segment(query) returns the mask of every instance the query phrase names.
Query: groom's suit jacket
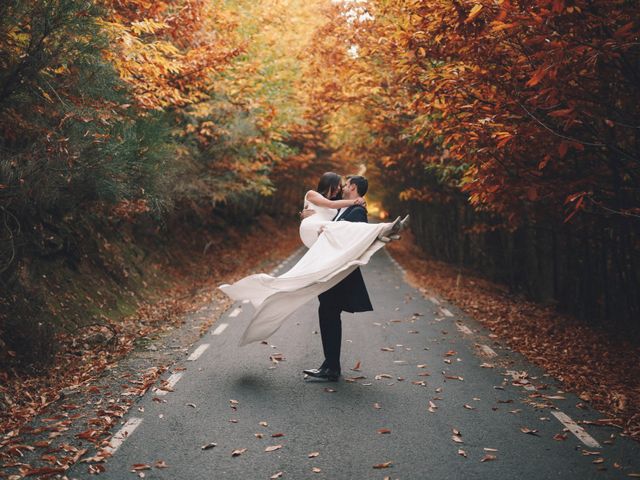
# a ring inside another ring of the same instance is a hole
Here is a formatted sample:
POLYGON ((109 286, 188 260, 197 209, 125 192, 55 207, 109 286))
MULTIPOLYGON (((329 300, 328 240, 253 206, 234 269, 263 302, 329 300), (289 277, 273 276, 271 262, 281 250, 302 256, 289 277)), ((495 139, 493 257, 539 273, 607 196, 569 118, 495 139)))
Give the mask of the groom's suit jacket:
MULTIPOLYGON (((373 309, 360 269, 359 267, 339 283, 319 296, 320 302, 327 302, 340 307, 342 311, 352 312, 350 313, 359 312, 372 311, 373 309)), ((346 209, 337 221, 364 222, 368 222, 366 209, 359 205, 355 205, 346 209)))

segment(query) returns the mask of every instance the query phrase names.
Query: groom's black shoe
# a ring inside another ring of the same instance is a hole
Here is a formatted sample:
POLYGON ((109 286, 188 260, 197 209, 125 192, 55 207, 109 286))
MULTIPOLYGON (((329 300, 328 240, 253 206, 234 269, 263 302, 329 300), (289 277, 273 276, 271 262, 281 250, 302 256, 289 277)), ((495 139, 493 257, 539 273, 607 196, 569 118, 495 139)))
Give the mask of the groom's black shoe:
POLYGON ((311 377, 325 380, 334 382, 337 381, 341 373, 339 370, 334 370, 327 367, 322 366, 322 367, 315 369, 309 369, 303 370, 303 373, 311 377))

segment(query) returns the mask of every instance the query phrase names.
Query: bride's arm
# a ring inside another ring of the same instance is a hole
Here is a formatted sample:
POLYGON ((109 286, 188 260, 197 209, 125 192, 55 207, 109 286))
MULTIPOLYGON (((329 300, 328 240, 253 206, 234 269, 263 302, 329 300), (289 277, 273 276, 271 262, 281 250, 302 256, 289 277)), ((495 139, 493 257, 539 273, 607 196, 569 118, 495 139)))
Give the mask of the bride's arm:
POLYGON ((363 199, 359 197, 355 199, 345 200, 330 200, 325 197, 319 193, 312 190, 307 193, 306 197, 309 201, 318 206, 327 208, 331 208, 335 209, 344 208, 364 203, 363 199))

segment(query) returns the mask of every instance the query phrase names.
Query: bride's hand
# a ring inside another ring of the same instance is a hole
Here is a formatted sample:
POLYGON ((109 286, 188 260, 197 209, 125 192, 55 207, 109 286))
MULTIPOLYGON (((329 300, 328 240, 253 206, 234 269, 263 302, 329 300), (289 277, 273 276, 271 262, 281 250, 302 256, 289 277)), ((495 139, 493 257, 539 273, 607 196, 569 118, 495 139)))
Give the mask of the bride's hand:
POLYGON ((365 207, 366 207, 366 200, 362 197, 357 197, 354 201, 354 205, 359 205, 365 207))

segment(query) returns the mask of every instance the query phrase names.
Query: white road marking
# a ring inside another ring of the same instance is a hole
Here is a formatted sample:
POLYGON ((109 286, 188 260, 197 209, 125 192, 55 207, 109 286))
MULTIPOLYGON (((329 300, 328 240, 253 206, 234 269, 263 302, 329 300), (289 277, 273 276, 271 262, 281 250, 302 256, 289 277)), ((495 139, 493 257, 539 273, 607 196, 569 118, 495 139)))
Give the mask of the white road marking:
POLYGON ((443 307, 442 306, 441 310, 444 315, 448 317, 453 317, 454 315, 447 309, 443 307))
POLYGON ((209 347, 211 345, 207 344, 201 344, 196 350, 192 352, 192 354, 188 357, 187 361, 194 361, 198 359, 209 347))
POLYGON ((498 355, 497 354, 492 348, 488 346, 483 344, 479 344, 479 347, 486 356, 491 357, 495 357, 498 355))
MULTIPOLYGON (((183 375, 183 372, 177 372, 170 375, 170 376, 167 380, 166 384, 163 385, 167 387, 168 388, 173 389, 173 388, 183 375)), ((155 393, 160 396, 165 395, 170 392, 167 391, 169 390, 165 390, 157 389, 155 393)))
MULTIPOLYGON (((512 370, 507 370, 506 373, 510 375, 515 381, 519 381, 521 380, 521 376, 519 372, 512 370)), ((524 389, 528 390, 529 391, 536 391, 536 387, 530 383, 529 383, 522 385, 524 389)))
POLYGON ((428 298, 432 303, 436 305, 440 305, 440 301, 434 297, 430 296, 428 298))
POLYGON ((250 300, 246 299, 242 301, 243 304, 247 304, 250 303, 250 300))
POLYGON ((572 433, 583 443, 587 446, 593 448, 602 448, 601 445, 573 420, 567 415, 561 411, 551 411, 552 414, 572 433))
POLYGON ((212 333, 212 335, 220 335, 228 326, 228 324, 226 323, 221 323, 212 333))
POLYGON ((143 418, 131 417, 122 427, 111 439, 108 446, 104 449, 109 453, 113 455, 124 442, 142 422, 143 418))
POLYGON ((459 331, 465 334, 471 335, 472 333, 472 331, 465 325, 460 323, 456 323, 456 326, 459 331))
POLYGON ((242 311, 240 307, 236 307, 229 315, 229 318, 234 318, 238 316, 241 312, 242 311))

